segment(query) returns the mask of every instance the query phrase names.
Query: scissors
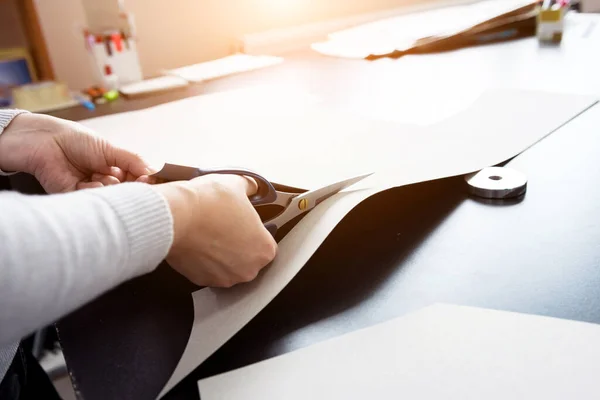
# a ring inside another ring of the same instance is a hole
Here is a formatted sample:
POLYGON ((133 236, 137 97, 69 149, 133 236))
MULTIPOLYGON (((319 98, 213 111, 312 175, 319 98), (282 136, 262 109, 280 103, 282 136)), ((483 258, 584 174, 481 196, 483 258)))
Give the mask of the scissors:
POLYGON ((160 171, 151 176, 163 181, 173 181, 190 180, 194 178, 210 174, 227 174, 242 175, 254 178, 258 185, 258 191, 248 198, 255 207, 271 205, 283 207, 282 211, 263 222, 266 228, 274 238, 279 229, 296 217, 311 210, 324 200, 371 175, 367 174, 339 181, 317 189, 299 193, 276 190, 272 183, 260 175, 250 170, 240 168, 226 169, 228 168, 206 169, 166 163, 160 171))

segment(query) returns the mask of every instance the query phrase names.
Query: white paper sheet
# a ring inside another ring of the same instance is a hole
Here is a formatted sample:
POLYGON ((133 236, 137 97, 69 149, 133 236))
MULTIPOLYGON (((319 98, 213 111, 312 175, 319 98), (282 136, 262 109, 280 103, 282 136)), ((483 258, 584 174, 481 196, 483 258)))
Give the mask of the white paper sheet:
POLYGON ((414 13, 410 13, 369 23, 341 31, 329 34, 327 41, 315 43, 311 46, 313 50, 325 55, 348 58, 363 58, 373 54, 384 54, 395 50, 404 51, 412 48, 417 40, 429 37, 455 35, 498 16, 529 5, 533 2, 526 0, 488 0, 465 4, 452 5, 414 13))
POLYGON ((600 391, 598 376, 600 369, 600 325, 501 311, 450 305, 434 305, 419 311, 246 367, 199 381, 200 397, 204 400, 269 399, 327 399, 478 399, 498 400, 513 399, 597 399, 600 391))
POLYGON ((242 166, 255 170, 274 182, 309 189, 360 173, 376 171, 373 176, 330 198, 313 210, 280 242, 277 258, 255 281, 226 290, 204 289, 193 294, 196 315, 188 344, 176 369, 162 391, 161 397, 226 342, 274 298, 302 267, 346 214, 367 197, 392 187, 468 173, 502 162, 518 154, 593 104, 596 100, 585 96, 526 91, 489 90, 467 109, 439 123, 427 127, 372 120, 338 110, 327 111, 315 98, 292 92, 292 96, 274 95, 273 91, 258 88, 193 98, 134 112, 87 120, 82 122, 117 143, 140 152, 153 160, 177 162, 201 166, 242 166))
MULTIPOLYGON (((140 153, 159 167, 165 162, 181 163, 203 167, 240 166, 257 171, 273 182, 306 189, 316 188, 353 176, 376 171, 377 175, 360 183, 361 187, 390 187, 448 175, 455 168, 462 173, 463 162, 468 162, 476 169, 509 157, 548 133, 590 104, 590 97, 504 89, 488 89, 476 100, 464 98, 466 109, 436 124, 426 126, 378 120, 347 112, 325 108, 318 98, 298 91, 288 91, 284 88, 258 87, 190 98, 138 111, 85 120, 83 124, 116 143, 140 153), (463 154, 464 161, 455 160, 455 154, 463 154)), ((446 110, 431 110, 434 118, 446 110)))
POLYGON ((119 91, 125 96, 130 97, 159 92, 184 87, 190 84, 182 78, 174 76, 160 76, 162 77, 152 78, 132 83, 119 87, 119 91))
POLYGON ((190 82, 201 82, 238 73, 264 68, 282 63, 284 61, 282 57, 250 55, 240 53, 218 59, 179 68, 165 71, 165 74, 171 75, 183 78, 190 82))

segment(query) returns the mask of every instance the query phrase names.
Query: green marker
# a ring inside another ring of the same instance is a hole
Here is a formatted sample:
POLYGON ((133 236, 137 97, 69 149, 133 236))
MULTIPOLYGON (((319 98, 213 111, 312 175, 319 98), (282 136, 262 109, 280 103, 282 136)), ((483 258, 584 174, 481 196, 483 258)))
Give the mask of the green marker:
POLYGON ((119 96, 119 92, 116 90, 109 90, 111 91, 107 91, 103 96, 107 101, 112 101, 116 100, 119 96))

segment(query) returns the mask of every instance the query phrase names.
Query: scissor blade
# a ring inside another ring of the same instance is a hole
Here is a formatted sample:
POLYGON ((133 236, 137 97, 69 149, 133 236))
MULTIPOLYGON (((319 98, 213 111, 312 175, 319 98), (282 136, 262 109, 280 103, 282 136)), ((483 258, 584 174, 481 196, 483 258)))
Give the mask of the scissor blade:
POLYGON ((198 168, 189 166, 165 163, 161 170, 149 176, 156 178, 161 182, 166 181, 166 182, 175 181, 190 180, 199 176, 201 171, 198 168))
POLYGON ((304 198, 306 201, 306 207, 303 211, 310 210, 323 201, 335 194, 373 174, 371 173, 351 178, 331 184, 330 185, 301 194, 293 199, 292 203, 296 203, 299 204, 304 198))
POLYGON ((373 173, 366 174, 341 181, 320 188, 300 194, 292 199, 288 206, 283 212, 273 219, 267 222, 279 228, 281 227, 294 218, 312 209, 321 202, 344 189, 364 179, 373 173))

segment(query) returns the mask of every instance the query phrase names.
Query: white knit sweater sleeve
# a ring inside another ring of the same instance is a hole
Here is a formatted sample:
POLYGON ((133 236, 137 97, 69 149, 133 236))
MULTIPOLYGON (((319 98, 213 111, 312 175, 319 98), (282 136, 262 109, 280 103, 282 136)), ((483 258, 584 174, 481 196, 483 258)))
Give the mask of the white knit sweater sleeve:
POLYGON ((173 240, 172 215, 164 198, 149 185, 141 183, 123 183, 102 188, 82 190, 65 194, 29 195, 13 192, 0 192, 0 347, 19 339, 37 329, 56 320, 103 293, 125 281, 155 269, 166 256, 173 240))
MULTIPOLYGON (((82 190, 64 194, 30 195, 0 190, 0 381, 3 376, 17 342, 23 337, 65 315, 125 281, 155 269, 166 256, 172 244, 173 236, 173 221, 170 209, 164 197, 148 184, 131 182, 101 188, 82 190)), ((3 118, 4 127, 11 120, 3 118)), ((0 117, 7 115, 1 110, 0 117)))
MULTIPOLYGON (((23 113, 27 113, 29 111, 17 109, 0 109, 0 136, 4 130, 10 123, 15 117, 23 113)), ((0 169, 0 176, 6 176, 15 174, 17 172, 5 172, 0 169)))

